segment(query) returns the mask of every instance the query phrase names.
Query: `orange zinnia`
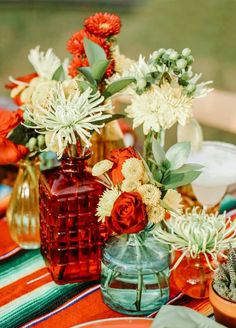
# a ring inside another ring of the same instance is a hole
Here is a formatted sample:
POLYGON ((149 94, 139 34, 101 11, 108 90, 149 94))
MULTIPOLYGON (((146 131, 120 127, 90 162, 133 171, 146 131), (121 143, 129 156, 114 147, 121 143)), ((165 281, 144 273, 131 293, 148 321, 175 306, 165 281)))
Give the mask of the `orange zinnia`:
POLYGON ((121 26, 121 24, 120 17, 114 14, 104 13, 99 12, 101 13, 96 13, 95 15, 91 16, 85 20, 84 24, 85 30, 92 34, 96 35, 97 37, 101 37, 105 38, 119 34, 121 26))

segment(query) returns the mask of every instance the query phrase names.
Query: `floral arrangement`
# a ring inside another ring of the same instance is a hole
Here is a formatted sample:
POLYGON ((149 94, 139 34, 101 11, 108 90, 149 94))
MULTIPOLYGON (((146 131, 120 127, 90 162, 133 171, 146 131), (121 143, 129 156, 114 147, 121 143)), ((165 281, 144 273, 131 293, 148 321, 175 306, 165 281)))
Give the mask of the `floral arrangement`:
POLYGON ((204 255, 209 268, 213 270, 209 257, 213 258, 217 263, 217 255, 224 250, 229 248, 230 243, 234 248, 236 245, 236 222, 230 218, 226 218, 225 214, 220 215, 211 213, 212 214, 207 214, 204 209, 200 210, 197 208, 193 208, 193 210, 181 216, 173 213, 169 220, 165 220, 163 226, 159 225, 156 228, 154 233, 158 241, 171 246, 174 251, 182 251, 181 255, 174 265, 173 269, 177 267, 184 257, 188 254, 193 258, 195 258, 200 254, 204 255))
POLYGON ((45 53, 38 47, 30 51, 28 58, 34 69, 34 73, 14 79, 10 77, 11 83, 6 86, 11 90, 11 96, 24 112, 22 125, 11 133, 11 137, 24 145, 28 145, 31 137, 30 144, 34 146, 33 151, 53 151, 61 158, 65 150, 69 149, 69 156, 75 156, 92 143, 90 140, 94 131, 100 133, 105 124, 123 116, 118 114, 112 116, 112 105, 109 98, 135 80, 131 78, 120 79, 113 84, 106 85, 105 78, 114 73, 115 60, 111 55, 115 46, 115 35, 119 33, 121 24, 119 17, 115 15, 98 13, 84 21, 84 29, 72 36, 68 42, 68 49, 73 55, 72 61, 68 66, 68 59, 63 62, 49 48, 45 53), (32 142, 32 129, 35 135, 32 142))
POLYGON ((159 185, 156 184, 147 166, 140 156, 130 147, 111 151, 109 158, 98 163, 92 168, 92 175, 102 177, 104 182, 108 187, 100 199, 97 209, 97 215, 100 221, 105 222, 109 229, 119 235, 124 234, 138 233, 144 229, 149 224, 155 224, 161 221, 165 218, 167 207, 177 212, 181 212, 181 197, 176 190, 170 189, 164 194, 159 185))
POLYGON ((227 257, 227 261, 224 263, 220 265, 215 274, 213 281, 213 287, 216 292, 222 297, 233 302, 236 302, 236 250, 231 247, 231 248, 227 257))

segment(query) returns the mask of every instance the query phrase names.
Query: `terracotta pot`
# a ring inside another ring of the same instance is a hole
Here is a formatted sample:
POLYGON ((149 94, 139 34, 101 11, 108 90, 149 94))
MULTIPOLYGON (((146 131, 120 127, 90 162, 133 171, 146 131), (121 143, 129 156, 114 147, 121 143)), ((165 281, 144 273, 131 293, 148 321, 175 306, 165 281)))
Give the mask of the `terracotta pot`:
POLYGON ((213 307, 215 318, 217 322, 222 324, 229 328, 235 328, 236 326, 236 302, 231 302, 219 296, 214 290, 211 283, 210 288, 209 295, 209 299, 213 307))

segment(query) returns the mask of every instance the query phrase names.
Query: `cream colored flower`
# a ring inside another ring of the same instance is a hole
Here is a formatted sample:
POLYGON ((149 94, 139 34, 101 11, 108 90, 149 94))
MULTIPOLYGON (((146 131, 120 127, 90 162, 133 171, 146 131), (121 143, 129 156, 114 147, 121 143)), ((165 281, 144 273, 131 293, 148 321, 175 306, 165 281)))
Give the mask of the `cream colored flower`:
POLYGON ((181 201, 182 203, 182 198, 180 194, 176 190, 170 189, 169 189, 163 199, 163 202, 169 207, 177 212, 181 212, 182 210, 182 206, 181 201))
POLYGON ((95 176, 100 176, 102 175, 111 169, 113 165, 113 162, 109 160, 105 159, 106 160, 103 160, 95 164, 92 169, 92 175, 95 176))
POLYGON ((165 209, 159 205, 155 206, 147 206, 147 208, 148 220, 153 223, 158 223, 164 219, 165 217, 165 209))
POLYGON ((52 92, 58 83, 58 82, 54 80, 49 80, 51 81, 44 81, 40 83, 38 83, 35 87, 33 86, 30 87, 32 88, 34 87, 34 89, 31 96, 31 101, 33 108, 34 112, 38 112, 37 111, 42 109, 39 108, 43 108, 45 109, 49 107, 49 104, 53 96, 53 94, 52 92))
POLYGON ((49 132, 45 134, 45 143, 48 149, 50 149, 50 151, 57 153, 59 150, 59 145, 57 139, 54 137, 52 132, 49 132))
POLYGON ((133 180, 141 180, 144 174, 144 167, 142 161, 136 158, 130 158, 126 160, 122 166, 122 170, 121 171, 123 175, 126 179, 133 180))
POLYGON ((153 86, 147 91, 140 95, 136 94, 132 96, 131 104, 125 110, 128 115, 128 117, 133 119, 133 128, 137 128, 138 126, 143 125, 143 131, 146 136, 151 131, 159 132, 161 128, 165 130, 170 128, 177 122, 184 126, 192 116, 192 98, 184 95, 182 86, 177 85, 174 83, 170 84, 166 82, 161 85, 161 87, 157 86, 153 86))
POLYGON ((157 205, 159 201, 161 196, 161 192, 158 188, 151 184, 144 184, 139 187, 137 191, 139 192, 143 200, 144 204, 151 206, 155 206, 157 205))
POLYGON ((99 218, 99 221, 104 221, 106 217, 110 217, 113 207, 114 203, 118 197, 119 197, 120 193, 117 188, 115 188, 108 190, 104 191, 104 192, 99 201, 96 214, 99 218))
POLYGON ((117 44, 112 50, 112 57, 114 58, 115 64, 115 72, 122 74, 127 70, 135 63, 134 60, 131 59, 127 57, 120 53, 119 47, 117 44))
POLYGON ((132 180, 126 179, 124 180, 123 181, 121 186, 121 190, 124 192, 131 192, 136 191, 141 184, 140 181, 136 180, 132 180))
POLYGON ((78 91, 79 89, 78 85, 75 79, 68 79, 64 81, 63 80, 62 85, 63 89, 66 96, 67 97, 72 94, 78 91))

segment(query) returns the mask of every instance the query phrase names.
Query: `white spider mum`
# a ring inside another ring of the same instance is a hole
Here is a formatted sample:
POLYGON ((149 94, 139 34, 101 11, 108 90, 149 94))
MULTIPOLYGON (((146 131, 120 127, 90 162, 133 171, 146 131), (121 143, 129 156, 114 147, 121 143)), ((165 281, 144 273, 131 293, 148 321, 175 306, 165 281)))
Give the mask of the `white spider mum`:
POLYGON ((114 203, 121 193, 117 188, 112 188, 114 189, 105 190, 99 201, 96 214, 99 218, 99 221, 104 221, 106 217, 110 217, 113 207, 114 203))
POLYGON ((154 86, 149 90, 141 95, 133 95, 132 102, 125 110, 129 117, 133 119, 133 128, 143 125, 144 134, 147 135, 151 131, 159 132, 161 128, 165 130, 170 128, 177 122, 184 126, 192 116, 192 99, 185 95, 181 86, 175 84, 163 83, 160 87, 154 86))
POLYGON ((44 108, 39 104, 37 112, 26 106, 24 117, 26 122, 27 121, 31 123, 29 125, 25 124, 28 128, 34 128, 38 132, 45 135, 50 134, 50 138, 45 138, 50 141, 45 150, 50 152, 51 148, 55 149, 55 142, 58 146, 57 154, 60 159, 65 149, 69 144, 76 144, 79 137, 86 145, 91 146, 90 139, 93 131, 100 133, 100 129, 104 126, 103 120, 111 117, 111 115, 104 112, 112 109, 110 103, 102 104, 104 100, 100 93, 92 94, 92 90, 88 89, 82 93, 78 90, 66 97, 62 84, 58 83, 54 88, 50 90, 51 94, 44 108))
POLYGON ((43 77, 50 80, 55 72, 61 64, 61 63, 60 59, 56 56, 51 48, 46 51, 47 52, 40 51, 40 47, 38 46, 35 48, 30 50, 28 57, 29 60, 33 67, 40 77, 43 77))

